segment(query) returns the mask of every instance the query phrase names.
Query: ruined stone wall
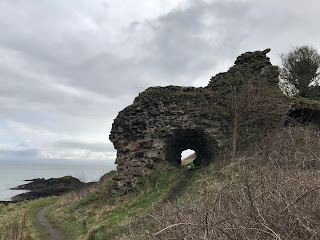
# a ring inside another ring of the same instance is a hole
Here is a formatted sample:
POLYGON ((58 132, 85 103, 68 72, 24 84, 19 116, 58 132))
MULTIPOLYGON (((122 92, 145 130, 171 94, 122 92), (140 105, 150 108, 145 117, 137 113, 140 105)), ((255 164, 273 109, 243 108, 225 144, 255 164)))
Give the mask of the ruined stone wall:
POLYGON ((118 175, 115 179, 115 187, 122 188, 134 188, 138 177, 148 174, 155 164, 166 160, 176 165, 180 164, 180 155, 182 151, 190 148, 195 150, 198 155, 196 165, 207 164, 214 158, 215 152, 224 145, 225 135, 227 134, 224 119, 226 114, 216 98, 214 92, 203 88, 179 87, 170 86, 168 87, 161 87, 151 88, 142 93, 135 99, 134 103, 120 112, 112 127, 110 138, 117 150, 117 157, 116 161, 118 171, 118 175))
MULTIPOLYGON (((270 50, 245 53, 238 57, 234 65, 228 72, 219 74, 211 79, 207 88, 178 87, 174 86, 149 88, 138 96, 131 105, 127 107, 119 113, 113 124, 110 139, 117 150, 117 157, 116 161, 118 173, 114 180, 114 189, 135 189, 139 177, 149 173, 160 162, 167 161, 175 165, 180 165, 180 153, 186 149, 192 149, 196 151, 198 157, 194 160, 195 165, 205 165, 214 160, 217 153, 226 147, 230 141, 232 133, 232 116, 230 108, 230 89, 249 81, 259 81, 269 86, 270 94, 279 94, 277 67, 273 66, 266 55, 270 50)), ((271 122, 279 122, 283 115, 282 109, 276 117, 272 116, 271 122)), ((277 103, 271 106, 272 111, 277 108, 277 103)), ((257 128, 258 123, 253 126, 257 128)))

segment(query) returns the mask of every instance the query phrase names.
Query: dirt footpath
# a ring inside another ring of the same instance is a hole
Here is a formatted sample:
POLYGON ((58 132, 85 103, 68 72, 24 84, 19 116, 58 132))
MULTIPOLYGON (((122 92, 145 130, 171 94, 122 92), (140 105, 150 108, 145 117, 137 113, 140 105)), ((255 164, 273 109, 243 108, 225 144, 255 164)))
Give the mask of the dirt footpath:
POLYGON ((195 171, 185 170, 184 175, 184 177, 177 182, 172 188, 169 192, 168 196, 163 200, 163 202, 167 202, 168 201, 172 202, 176 200, 180 195, 187 185, 189 180, 191 179, 195 171))
POLYGON ((50 209, 54 207, 54 204, 48 206, 43 209, 37 214, 37 218, 39 222, 40 222, 44 229, 47 234, 47 239, 50 240, 64 240, 66 239, 64 234, 48 219, 47 214, 50 210, 50 209))

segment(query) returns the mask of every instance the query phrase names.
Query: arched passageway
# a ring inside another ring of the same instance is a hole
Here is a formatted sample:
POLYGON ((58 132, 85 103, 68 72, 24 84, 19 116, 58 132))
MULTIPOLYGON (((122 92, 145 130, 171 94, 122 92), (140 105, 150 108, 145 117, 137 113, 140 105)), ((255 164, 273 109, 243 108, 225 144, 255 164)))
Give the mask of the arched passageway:
POLYGON ((193 162, 195 166, 206 165, 212 160, 215 154, 215 150, 217 149, 217 142, 207 137, 204 132, 200 130, 190 129, 183 129, 179 130, 176 130, 170 138, 166 141, 165 156, 167 161, 174 165, 181 165, 181 152, 187 149, 191 149, 194 150, 196 154, 196 158, 193 162))
POLYGON ((301 124, 307 124, 309 123, 317 125, 319 128, 320 126, 320 111, 304 108, 305 109, 298 109, 293 111, 289 113, 289 119, 286 123, 286 125, 293 124, 296 122, 300 123, 301 124))

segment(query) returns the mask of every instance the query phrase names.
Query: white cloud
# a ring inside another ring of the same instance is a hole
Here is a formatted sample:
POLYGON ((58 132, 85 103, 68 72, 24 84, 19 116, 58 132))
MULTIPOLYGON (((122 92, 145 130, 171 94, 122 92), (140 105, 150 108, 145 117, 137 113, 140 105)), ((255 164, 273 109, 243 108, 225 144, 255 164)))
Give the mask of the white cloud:
POLYGON ((116 153, 112 152, 93 152, 88 150, 82 149, 71 149, 67 150, 51 149, 44 149, 39 151, 38 156, 39 159, 58 159, 79 160, 101 160, 114 161, 116 156, 116 153))

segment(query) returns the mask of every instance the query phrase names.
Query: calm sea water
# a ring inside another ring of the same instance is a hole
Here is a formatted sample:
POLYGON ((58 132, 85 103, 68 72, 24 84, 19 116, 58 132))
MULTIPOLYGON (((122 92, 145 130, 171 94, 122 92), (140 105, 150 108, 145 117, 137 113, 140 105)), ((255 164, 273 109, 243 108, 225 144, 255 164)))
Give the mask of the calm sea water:
POLYGON ((23 181, 27 179, 42 178, 54 178, 66 176, 70 175, 79 179, 86 182, 95 181, 99 180, 101 176, 110 171, 116 169, 116 165, 106 161, 93 162, 83 161, 68 161, 56 163, 28 161, 19 162, 13 161, 0 161, 0 201, 8 201, 14 196, 21 193, 26 192, 19 190, 11 190, 9 189, 25 183, 27 183, 23 181))

